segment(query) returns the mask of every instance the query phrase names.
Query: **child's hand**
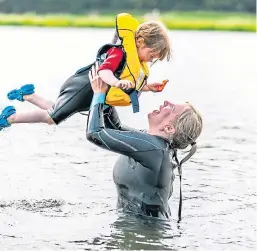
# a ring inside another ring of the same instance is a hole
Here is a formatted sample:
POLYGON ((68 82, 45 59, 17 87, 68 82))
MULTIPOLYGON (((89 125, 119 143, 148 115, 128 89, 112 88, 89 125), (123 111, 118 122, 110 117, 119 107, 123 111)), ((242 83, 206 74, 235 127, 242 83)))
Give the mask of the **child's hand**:
POLYGON ((125 89, 129 89, 133 87, 133 85, 131 81, 127 80, 120 80, 114 84, 115 87, 125 89))
POLYGON ((145 86, 144 85, 144 89, 143 91, 161 92, 169 81, 170 80, 165 79, 167 80, 163 80, 162 83, 152 83, 145 86))

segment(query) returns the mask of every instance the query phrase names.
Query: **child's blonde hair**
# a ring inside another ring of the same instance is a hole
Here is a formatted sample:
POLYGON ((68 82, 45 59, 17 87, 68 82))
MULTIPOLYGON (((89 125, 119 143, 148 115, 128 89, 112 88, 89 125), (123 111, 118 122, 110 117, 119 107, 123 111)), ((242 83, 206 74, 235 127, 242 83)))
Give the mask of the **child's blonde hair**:
POLYGON ((171 51, 172 53, 170 42, 167 31, 165 27, 162 23, 155 21, 148 21, 143 23, 138 27, 138 28, 136 32, 136 39, 143 38, 145 43, 146 47, 150 48, 155 52, 156 52, 160 53, 160 57, 159 60, 163 61, 166 57, 168 62, 169 61, 171 57, 171 51))

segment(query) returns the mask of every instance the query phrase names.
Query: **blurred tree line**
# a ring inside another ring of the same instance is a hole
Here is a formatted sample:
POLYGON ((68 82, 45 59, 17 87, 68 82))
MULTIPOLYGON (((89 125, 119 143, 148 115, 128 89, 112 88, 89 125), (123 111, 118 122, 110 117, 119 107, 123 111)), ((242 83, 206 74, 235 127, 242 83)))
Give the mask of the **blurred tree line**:
POLYGON ((256 13, 256 0, 0 0, 0 12, 5 13, 17 13, 34 12, 43 14, 46 13, 63 13, 82 14, 90 12, 106 13, 123 12, 136 11, 140 13, 141 12, 151 11, 153 9, 157 9, 161 11, 194 11, 201 10, 206 11, 247 12, 256 13))

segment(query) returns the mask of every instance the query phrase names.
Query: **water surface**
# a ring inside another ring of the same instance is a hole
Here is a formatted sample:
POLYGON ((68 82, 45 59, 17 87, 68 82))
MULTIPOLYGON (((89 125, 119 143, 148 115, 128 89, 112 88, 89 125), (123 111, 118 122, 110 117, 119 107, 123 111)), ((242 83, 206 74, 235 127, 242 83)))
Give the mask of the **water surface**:
MULTIPOLYGON (((119 113, 124 124, 144 129, 147 125, 146 114, 157 107, 166 99, 176 102, 190 101, 202 113, 204 120, 204 130, 199 140, 199 149, 196 155, 184 165, 183 189, 184 201, 182 223, 177 223, 178 195, 178 177, 175 182, 174 193, 169 203, 172 210, 172 221, 166 223, 146 220, 124 215, 116 211, 116 192, 111 172, 118 155, 98 148, 85 140, 86 117, 81 115, 74 116, 57 127, 50 127, 46 125, 15 125, 0 133, 0 250, 103 250, 107 249, 144 250, 238 250, 256 250, 256 174, 255 170, 256 150, 256 68, 256 35, 250 33, 203 32, 188 32, 170 31, 174 54, 172 62, 155 65, 152 69, 150 80, 154 81, 169 78, 170 82, 162 94, 147 93, 141 96, 141 113, 133 114, 130 108, 120 108, 119 113)), ((14 104, 19 112, 34 109, 30 104, 7 101, 6 92, 25 83, 35 83, 37 93, 54 100, 62 83, 79 68, 92 62, 95 54, 103 41, 109 42, 112 37, 112 30, 90 29, 60 29, 0 27, 0 69, 0 110, 9 104, 14 104)))

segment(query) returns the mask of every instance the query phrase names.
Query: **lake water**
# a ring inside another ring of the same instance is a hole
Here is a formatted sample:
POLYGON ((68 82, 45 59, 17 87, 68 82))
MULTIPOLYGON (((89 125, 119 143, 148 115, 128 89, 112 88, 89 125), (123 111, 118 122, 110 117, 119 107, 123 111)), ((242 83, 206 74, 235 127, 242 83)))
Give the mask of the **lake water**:
MULTIPOLYGON (((139 128, 145 128, 147 124, 146 114, 161 104, 165 99, 177 102, 190 101, 203 115, 204 129, 199 141, 199 149, 192 159, 184 165, 183 180, 183 192, 184 200, 182 222, 177 223, 179 180, 177 176, 174 185, 174 193, 170 200, 172 215, 171 222, 161 222, 149 221, 122 214, 116 211, 116 192, 112 177, 112 171, 117 155, 97 147, 86 141, 85 130, 87 117, 77 114, 57 127, 50 127, 46 125, 15 125, 0 133, 0 250, 103 250, 107 249, 146 250, 256 250, 256 159, 256 126, 257 122, 256 103, 257 85, 256 68, 256 33, 201 32, 169 31, 173 47, 173 59, 170 63, 164 62, 153 66, 150 80, 171 79, 164 92, 160 94, 146 93, 141 96, 141 112, 134 115, 129 107, 119 109, 121 119, 125 124, 139 128)), ((35 83, 37 93, 54 101, 63 82, 79 68, 92 62, 100 44, 111 41, 113 30, 89 29, 60 29, 0 27, 0 109, 10 104, 15 105, 18 111, 33 110, 33 106, 26 103, 7 101, 6 92, 27 83, 35 83)))

